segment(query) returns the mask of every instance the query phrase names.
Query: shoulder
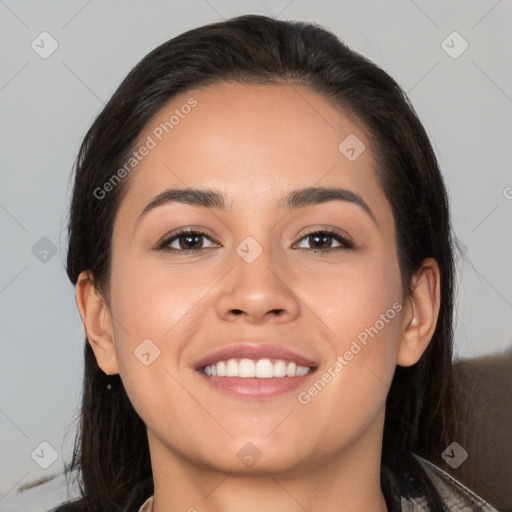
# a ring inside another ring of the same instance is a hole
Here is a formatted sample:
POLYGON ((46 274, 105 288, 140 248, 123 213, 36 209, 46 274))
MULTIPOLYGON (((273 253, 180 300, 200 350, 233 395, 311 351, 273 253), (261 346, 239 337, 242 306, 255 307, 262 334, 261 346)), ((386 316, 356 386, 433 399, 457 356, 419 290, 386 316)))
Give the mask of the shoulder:
MULTIPOLYGON (((139 512, 140 508, 145 504, 148 499, 153 493, 153 478, 149 478, 138 482, 133 489, 125 503, 120 507, 119 512, 139 512)), ((89 509, 84 502, 84 500, 77 500, 79 501, 62 503, 58 506, 46 512, 88 512, 89 509)))
POLYGON ((476 511, 489 512, 498 512, 498 510, 478 496, 468 488, 440 468, 431 463, 419 456, 413 455, 424 471, 436 489, 444 504, 451 510, 458 510, 470 512, 476 511))

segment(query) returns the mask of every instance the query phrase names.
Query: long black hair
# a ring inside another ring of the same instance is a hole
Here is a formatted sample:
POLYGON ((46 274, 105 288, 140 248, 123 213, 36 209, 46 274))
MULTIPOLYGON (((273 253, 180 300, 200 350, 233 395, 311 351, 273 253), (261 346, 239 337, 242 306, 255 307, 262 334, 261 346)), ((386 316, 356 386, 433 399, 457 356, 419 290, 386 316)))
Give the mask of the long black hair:
MULTIPOLYGON (((128 176, 102 199, 94 192, 110 179, 133 151, 138 137, 154 114, 177 94, 197 87, 227 81, 249 84, 302 84, 333 101, 361 122, 367 130, 381 186, 391 206, 396 226, 396 242, 403 288, 408 294, 411 290, 412 277, 426 257, 435 257, 441 273, 441 307, 433 339, 417 364, 410 367, 397 367, 387 396, 382 459, 384 463, 397 466, 401 456, 413 464, 412 452, 438 463, 443 448, 453 440, 452 327, 454 274, 448 199, 436 157, 425 131, 405 93, 389 75, 366 58, 351 49, 328 30, 311 23, 279 20, 264 16, 246 15, 188 31, 160 45, 140 61, 126 77, 98 116, 85 136, 75 164, 74 185, 69 222, 68 277, 75 286, 81 270, 91 270, 97 288, 107 300, 114 218, 130 181, 128 176)), ((132 407, 119 376, 106 376, 98 366, 86 337, 84 348, 85 366, 81 410, 72 461, 65 471, 68 476, 77 471, 82 498, 59 509, 63 511, 117 511, 137 482, 152 476, 145 424, 132 407)), ((431 502, 439 504, 433 510, 442 510, 435 491, 425 483, 431 502)))

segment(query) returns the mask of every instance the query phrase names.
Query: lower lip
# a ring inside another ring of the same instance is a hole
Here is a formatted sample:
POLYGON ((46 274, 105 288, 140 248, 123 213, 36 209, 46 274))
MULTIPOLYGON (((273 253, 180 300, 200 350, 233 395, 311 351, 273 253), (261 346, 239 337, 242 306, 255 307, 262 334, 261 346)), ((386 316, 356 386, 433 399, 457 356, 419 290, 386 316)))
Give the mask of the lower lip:
POLYGON ((227 377, 207 376, 202 371, 198 371, 199 376, 204 379, 207 384, 217 390, 232 396, 245 399, 257 399, 272 398, 286 393, 301 387, 315 371, 311 370, 307 375, 296 377, 286 377, 262 379, 254 378, 227 377))

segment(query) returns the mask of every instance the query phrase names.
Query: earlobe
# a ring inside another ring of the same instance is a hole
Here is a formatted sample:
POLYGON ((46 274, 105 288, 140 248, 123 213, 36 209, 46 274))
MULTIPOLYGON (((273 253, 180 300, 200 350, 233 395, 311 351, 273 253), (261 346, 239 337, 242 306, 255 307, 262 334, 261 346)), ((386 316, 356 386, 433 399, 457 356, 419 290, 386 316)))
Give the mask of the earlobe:
POLYGON ((118 365, 115 350, 115 342, 112 318, 107 304, 104 298, 94 284, 94 278, 91 272, 87 271, 83 271, 79 275, 76 286, 76 302, 89 343, 94 352, 98 365, 105 373, 110 375, 118 373, 118 365))
POLYGON ((440 303, 440 274, 437 262, 432 258, 426 258, 413 279, 412 291, 409 297, 409 302, 404 314, 404 322, 399 344, 397 364, 401 366, 410 366, 418 362, 431 340, 435 330, 439 313, 440 303))

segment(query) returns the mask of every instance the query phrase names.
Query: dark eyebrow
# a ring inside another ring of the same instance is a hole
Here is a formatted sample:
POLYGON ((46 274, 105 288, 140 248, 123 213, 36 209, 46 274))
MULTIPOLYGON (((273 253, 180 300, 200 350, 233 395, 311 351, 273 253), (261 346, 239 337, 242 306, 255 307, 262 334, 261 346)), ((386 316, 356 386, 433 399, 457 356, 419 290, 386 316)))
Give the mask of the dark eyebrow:
POLYGON ((378 224, 372 211, 364 200, 358 195, 348 190, 334 187, 309 187, 293 191, 278 203, 281 209, 287 210, 309 206, 335 200, 349 202, 357 205, 361 208, 371 217, 375 224, 378 224))
MULTIPOLYGON (((345 189, 332 187, 309 187, 304 189, 294 190, 278 202, 278 207, 284 211, 318 204, 335 200, 349 202, 357 205, 361 208, 371 217, 375 224, 377 224, 376 218, 371 210, 364 200, 358 195, 345 189)), ((222 193, 214 189, 180 188, 182 189, 169 189, 154 197, 146 206, 139 216, 138 220, 151 210, 158 207, 171 202, 175 202, 187 204, 200 207, 226 209, 226 204, 222 193)))
POLYGON ((175 202, 189 204, 195 206, 210 208, 219 208, 224 209, 226 208, 223 195, 219 192, 213 189, 203 189, 184 188, 180 189, 168 189, 154 197, 146 206, 139 216, 139 219, 148 212, 155 208, 171 202, 175 202))

